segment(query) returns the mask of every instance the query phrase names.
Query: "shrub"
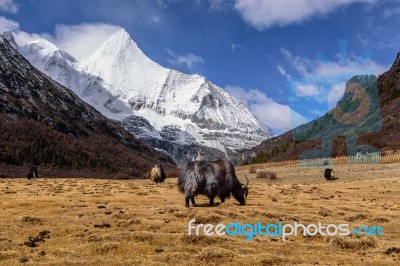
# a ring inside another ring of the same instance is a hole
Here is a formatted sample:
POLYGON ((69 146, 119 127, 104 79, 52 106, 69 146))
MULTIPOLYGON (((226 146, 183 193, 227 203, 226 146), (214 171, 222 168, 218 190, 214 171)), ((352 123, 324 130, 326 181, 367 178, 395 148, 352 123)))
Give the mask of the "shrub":
POLYGON ((121 180, 128 180, 130 179, 129 175, 128 175, 124 173, 119 173, 115 175, 114 178, 114 179, 121 180))
POLYGON ((249 171, 249 173, 254 174, 252 173, 256 173, 256 169, 255 166, 250 166, 249 171))
POLYGON ((275 180, 279 177, 277 177, 277 173, 276 172, 268 171, 260 171, 259 173, 258 171, 256 178, 266 178, 271 180, 275 180))

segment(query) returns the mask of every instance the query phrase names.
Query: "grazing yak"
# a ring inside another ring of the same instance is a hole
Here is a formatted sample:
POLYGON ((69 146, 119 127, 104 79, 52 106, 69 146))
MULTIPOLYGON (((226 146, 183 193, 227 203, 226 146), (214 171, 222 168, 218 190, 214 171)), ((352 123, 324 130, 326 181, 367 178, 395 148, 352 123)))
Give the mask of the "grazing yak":
POLYGON ((334 172, 333 169, 327 168, 326 167, 324 174, 324 178, 325 176, 326 180, 333 180, 334 176, 334 172))
POLYGON ((246 200, 248 193, 248 185, 249 181, 246 175, 247 182, 245 185, 241 184, 236 175, 234 167, 232 163, 226 160, 219 160, 215 161, 196 161, 187 163, 185 170, 178 180, 178 187, 179 191, 185 194, 185 206, 189 208, 189 199, 191 200, 193 208, 196 204, 194 199, 195 195, 202 194, 208 196, 210 205, 214 205, 214 199, 217 195, 221 199, 221 203, 232 194, 237 201, 242 205, 246 205, 246 200))
POLYGON ((38 171, 36 166, 32 166, 29 171, 27 175, 27 178, 30 179, 34 177, 36 177, 34 178, 38 177, 38 171))
POLYGON ((163 183, 166 178, 166 176, 163 169, 161 165, 157 165, 157 163, 152 169, 150 178, 153 182, 158 183, 163 183))

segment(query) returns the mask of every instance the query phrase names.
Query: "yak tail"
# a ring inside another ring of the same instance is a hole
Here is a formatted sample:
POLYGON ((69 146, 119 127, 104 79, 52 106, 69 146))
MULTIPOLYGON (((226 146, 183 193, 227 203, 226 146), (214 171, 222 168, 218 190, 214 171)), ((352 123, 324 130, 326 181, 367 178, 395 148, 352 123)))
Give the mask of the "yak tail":
POLYGON ((184 193, 196 189, 196 180, 197 180, 196 176, 196 172, 192 170, 187 170, 189 171, 185 171, 183 174, 182 173, 178 179, 178 188, 180 192, 184 193))

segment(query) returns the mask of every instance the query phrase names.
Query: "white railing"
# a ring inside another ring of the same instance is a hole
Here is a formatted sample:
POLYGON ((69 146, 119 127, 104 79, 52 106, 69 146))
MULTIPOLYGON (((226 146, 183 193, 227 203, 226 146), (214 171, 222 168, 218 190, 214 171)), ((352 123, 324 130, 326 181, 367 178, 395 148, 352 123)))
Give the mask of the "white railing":
POLYGON ((237 167, 237 171, 242 171, 247 170, 251 168, 258 169, 263 169, 272 167, 291 166, 309 166, 307 167, 319 166, 320 167, 326 165, 352 163, 393 163, 400 162, 400 153, 391 154, 387 155, 382 155, 379 153, 373 153, 369 154, 361 154, 353 156, 344 156, 329 158, 331 157, 325 158, 306 159, 300 160, 291 160, 276 162, 251 164, 237 167))

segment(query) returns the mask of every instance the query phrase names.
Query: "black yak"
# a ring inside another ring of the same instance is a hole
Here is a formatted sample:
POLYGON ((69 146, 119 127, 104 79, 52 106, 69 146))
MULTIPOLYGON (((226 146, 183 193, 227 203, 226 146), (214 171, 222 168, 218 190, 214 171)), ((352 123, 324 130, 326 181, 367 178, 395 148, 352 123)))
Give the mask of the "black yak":
POLYGON ((326 180, 333 180, 334 176, 334 172, 333 169, 327 168, 326 167, 324 174, 324 178, 325 176, 326 180))
POLYGON ((219 160, 215 161, 196 161, 187 163, 185 170, 178 180, 178 187, 179 191, 185 194, 185 206, 189 208, 189 199, 191 200, 192 206, 196 206, 194 196, 200 194, 207 195, 209 199, 209 204, 214 206, 214 199, 217 195, 221 199, 221 203, 232 194, 237 201, 242 205, 246 204, 246 200, 248 193, 248 185, 249 181, 246 175, 247 182, 245 185, 241 184, 236 175, 234 167, 232 163, 226 160, 219 160))
POLYGON ((157 165, 157 163, 152 169, 150 178, 153 182, 158 183, 163 183, 166 178, 166 176, 163 169, 161 165, 157 165))
POLYGON ((38 177, 38 171, 36 166, 32 166, 29 171, 27 175, 27 178, 30 179, 34 177, 38 177))

